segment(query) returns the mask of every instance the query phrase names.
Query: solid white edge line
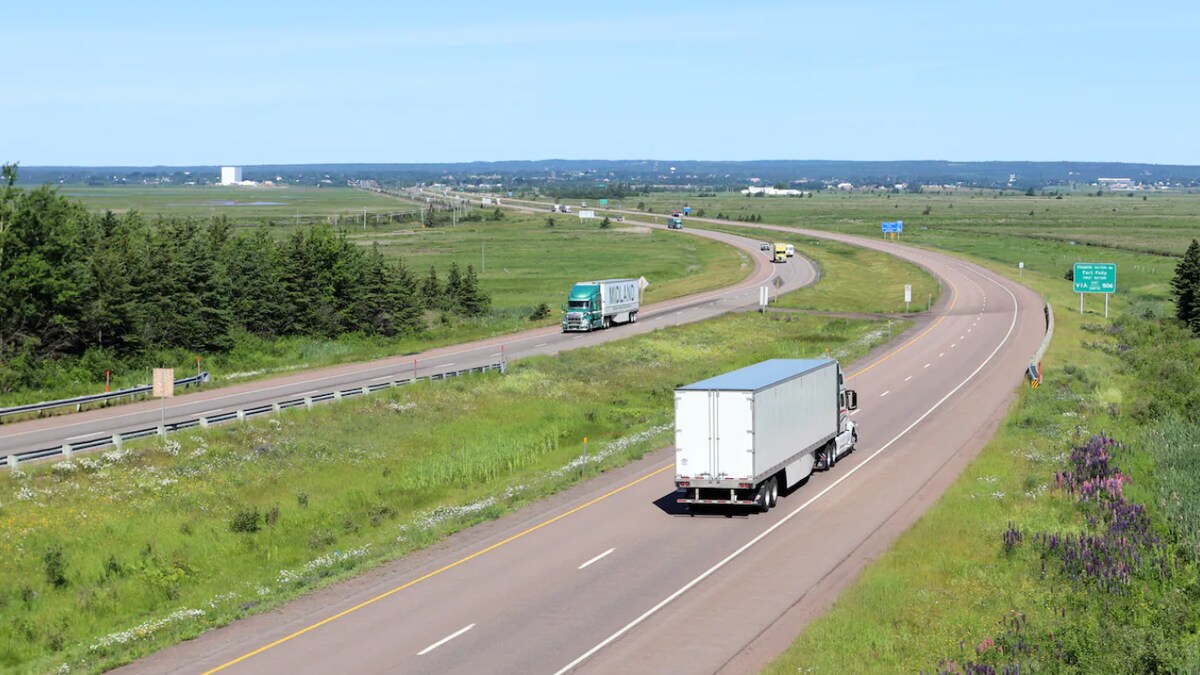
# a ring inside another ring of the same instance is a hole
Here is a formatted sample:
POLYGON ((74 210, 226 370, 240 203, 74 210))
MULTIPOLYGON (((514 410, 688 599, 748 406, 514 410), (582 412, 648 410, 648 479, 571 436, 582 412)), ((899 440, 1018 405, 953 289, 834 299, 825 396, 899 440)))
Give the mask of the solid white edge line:
POLYGON ((455 362, 449 362, 447 363, 439 364, 433 367, 437 368, 450 366, 455 365, 455 362))
POLYGON ((1013 314, 1008 332, 989 356, 959 384, 896 436, 842 476, 758 535, 634 620, 558 671, 553 675, 563 675, 576 667, 608 645, 628 632, 667 605, 710 576, 790 520, 795 516, 847 479, 904 436, 961 389, 985 367, 1008 341, 1014 329, 1019 311, 1019 304, 1014 294, 1006 286, 974 270, 961 266, 981 276, 1007 291, 1014 302, 1013 314))
POLYGON ((544 343, 539 343, 533 346, 537 347, 540 347, 548 345, 548 342, 542 342, 544 343))
POLYGON ((583 563, 577 569, 581 570, 596 562, 614 552, 615 548, 611 548, 606 551, 583 563))
POLYGON ((476 624, 473 623, 429 646, 416 654, 420 656, 424 655, 472 629, 476 624))
POLYGON ((393 378, 393 375, 386 375, 379 377, 373 378, 369 381, 378 381, 387 380, 393 378))

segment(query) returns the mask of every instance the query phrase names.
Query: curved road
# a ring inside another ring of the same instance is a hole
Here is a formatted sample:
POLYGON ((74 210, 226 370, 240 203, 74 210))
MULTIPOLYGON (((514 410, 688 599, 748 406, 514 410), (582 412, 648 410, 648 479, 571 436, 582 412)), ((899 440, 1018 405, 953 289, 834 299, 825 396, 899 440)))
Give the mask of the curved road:
POLYGON ((842 235, 804 231, 802 235, 835 239, 886 251, 931 269, 948 287, 932 321, 846 368, 859 397, 860 447, 830 471, 816 474, 769 513, 734 518, 686 516, 673 506, 673 456, 670 448, 498 521, 471 528, 436 548, 399 560, 362 577, 313 594, 271 613, 248 618, 130 665, 124 672, 467 673, 665 673, 755 672, 788 645, 808 620, 825 610, 844 586, 934 501, 995 430, 1044 331, 1041 299, 1026 287, 947 255, 842 235))
MULTIPOLYGON (((707 319, 757 302, 758 288, 777 275, 783 279, 782 292, 812 283, 816 272, 808 260, 797 258, 787 265, 771 265, 758 249, 758 242, 732 235, 698 230, 687 233, 727 243, 750 255, 754 268, 746 279, 730 287, 649 305, 640 310, 637 323, 591 333, 563 334, 558 327, 543 328, 386 359, 309 370, 295 374, 178 396, 165 403, 165 423, 301 398, 308 395, 352 388, 384 381, 402 379, 496 363, 502 356, 510 361, 536 354, 552 354, 565 350, 589 346, 666 326, 707 319)), ((52 448, 139 429, 156 427, 160 421, 160 402, 156 400, 0 425, 0 456, 37 449, 52 448)), ((664 227, 647 223, 637 223, 660 229, 664 227)))

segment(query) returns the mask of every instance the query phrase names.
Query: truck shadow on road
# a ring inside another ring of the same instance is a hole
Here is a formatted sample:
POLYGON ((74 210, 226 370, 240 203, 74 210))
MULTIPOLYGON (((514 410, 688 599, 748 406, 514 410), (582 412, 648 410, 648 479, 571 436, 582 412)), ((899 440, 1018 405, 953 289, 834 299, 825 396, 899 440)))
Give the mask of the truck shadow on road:
POLYGON ((665 514, 676 517, 720 517, 729 518, 733 517, 746 518, 756 512, 752 509, 736 508, 717 505, 687 505, 677 503, 678 492, 673 491, 655 500, 653 504, 665 514))

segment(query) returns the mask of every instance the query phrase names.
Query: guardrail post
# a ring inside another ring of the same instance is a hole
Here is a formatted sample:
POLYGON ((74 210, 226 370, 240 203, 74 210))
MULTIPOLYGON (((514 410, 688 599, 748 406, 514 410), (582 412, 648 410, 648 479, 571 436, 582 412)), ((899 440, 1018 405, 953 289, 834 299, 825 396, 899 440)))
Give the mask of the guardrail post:
POLYGON ((157 426, 157 435, 164 437, 166 436, 166 429, 165 425, 161 424, 157 426))
POLYGON ((311 396, 305 396, 304 399, 304 404, 307 410, 312 410, 313 404, 313 400, 311 396))
POLYGON ((122 434, 118 433, 114 433, 112 437, 112 444, 117 450, 121 450, 123 446, 123 441, 122 434))
POLYGON ((61 450, 63 457, 67 458, 71 458, 73 454, 73 449, 70 443, 64 443, 61 450))
POLYGON ((369 394, 369 387, 367 386, 363 386, 361 390, 362 394, 365 395, 369 394))
POLYGON ((17 455, 13 454, 8 456, 7 461, 7 465, 11 472, 17 472, 19 468, 19 459, 17 455))
POLYGON ((245 411, 244 409, 239 409, 236 414, 238 422, 244 422, 246 418, 245 411))
POLYGON ((198 418, 198 426, 203 429, 207 429, 209 426, 208 418, 204 416, 198 418))
POLYGON ((333 393, 333 400, 336 402, 340 402, 342 398, 342 394, 340 390, 335 390, 333 393))
POLYGON ((277 401, 272 404, 272 409, 274 413, 279 413, 281 409, 280 405, 277 401))

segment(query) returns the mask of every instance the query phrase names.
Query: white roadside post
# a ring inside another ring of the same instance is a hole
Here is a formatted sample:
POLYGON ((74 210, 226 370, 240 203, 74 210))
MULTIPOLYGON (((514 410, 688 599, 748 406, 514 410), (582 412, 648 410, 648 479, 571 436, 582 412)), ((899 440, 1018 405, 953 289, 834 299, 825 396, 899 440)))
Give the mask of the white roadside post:
POLYGON ((1024 262, 1019 262, 1018 266, 1019 272, 1019 278, 1023 277, 1024 262))
POLYGON ((904 288, 904 299, 906 306, 906 313, 908 312, 912 297, 912 284, 906 284, 904 288))

